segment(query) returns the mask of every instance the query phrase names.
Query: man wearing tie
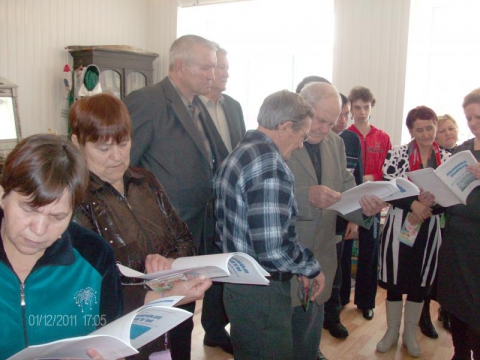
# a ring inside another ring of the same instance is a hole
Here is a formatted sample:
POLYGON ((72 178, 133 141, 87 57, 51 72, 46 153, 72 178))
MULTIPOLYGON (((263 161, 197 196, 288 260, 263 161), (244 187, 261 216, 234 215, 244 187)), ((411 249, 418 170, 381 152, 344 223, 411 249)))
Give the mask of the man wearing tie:
MULTIPOLYGON (((199 36, 187 35, 179 38, 171 45, 169 57, 169 75, 157 84, 133 92, 124 100, 132 118, 133 136, 131 159, 131 165, 146 168, 153 172, 165 189, 170 200, 191 231, 198 251, 203 254, 213 241, 214 229, 212 194, 212 178, 217 167, 229 153, 209 114, 203 110, 199 96, 208 94, 214 78, 214 69, 216 65, 216 48, 213 43, 199 36)), ((191 332, 193 328, 193 322, 191 318, 170 332, 172 359, 190 359, 191 343, 191 332)), ((226 348, 231 343, 225 330, 222 337, 216 339, 226 348)), ((195 303, 184 306, 188 310, 194 312, 195 303)))

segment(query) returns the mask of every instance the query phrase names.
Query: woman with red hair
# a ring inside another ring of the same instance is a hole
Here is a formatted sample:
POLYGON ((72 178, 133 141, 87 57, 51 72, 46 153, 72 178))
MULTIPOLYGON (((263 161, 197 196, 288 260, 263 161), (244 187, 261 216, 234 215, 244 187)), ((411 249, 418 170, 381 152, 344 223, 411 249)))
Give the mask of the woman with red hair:
MULTIPOLYGON (((403 294, 407 294, 405 305, 403 342, 411 356, 420 357, 421 350, 416 340, 416 330, 423 307, 423 301, 436 276, 438 251, 441 244, 440 217, 445 209, 435 204, 434 195, 423 191, 419 195, 391 201, 380 243, 380 264, 379 285, 387 290, 386 308, 387 312, 387 332, 377 345, 377 352, 387 352, 398 341, 403 305, 403 294)), ((383 177, 388 180, 398 177, 407 178, 407 172, 429 167, 436 168, 449 157, 449 153, 441 149, 435 141, 437 117, 433 110, 425 106, 418 106, 408 113, 406 123, 413 140, 405 145, 393 148, 388 153, 383 166, 383 177)))

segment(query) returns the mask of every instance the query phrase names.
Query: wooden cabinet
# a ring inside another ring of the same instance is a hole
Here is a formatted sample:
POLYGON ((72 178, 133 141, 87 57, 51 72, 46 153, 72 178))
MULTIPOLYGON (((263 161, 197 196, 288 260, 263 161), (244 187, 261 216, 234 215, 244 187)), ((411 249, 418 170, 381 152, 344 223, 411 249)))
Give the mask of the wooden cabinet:
POLYGON ((99 68, 100 72, 100 82, 103 92, 111 92, 121 99, 123 99, 131 92, 142 87, 152 85, 153 81, 153 62, 158 56, 158 54, 145 51, 134 47, 126 46, 107 45, 105 46, 68 46, 66 48, 73 57, 73 68, 77 75, 74 75, 74 87, 78 87, 78 82, 81 81, 78 75, 81 68, 93 64, 99 68))

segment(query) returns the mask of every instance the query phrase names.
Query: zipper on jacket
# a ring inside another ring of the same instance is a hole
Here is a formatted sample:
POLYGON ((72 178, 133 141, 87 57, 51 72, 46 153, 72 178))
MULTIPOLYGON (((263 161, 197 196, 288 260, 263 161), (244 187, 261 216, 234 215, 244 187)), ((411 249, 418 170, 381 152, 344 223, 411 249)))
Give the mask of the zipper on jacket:
POLYGON ((24 334, 24 338, 26 347, 30 346, 29 345, 28 340, 27 325, 25 304, 26 306, 25 297, 25 284, 21 281, 20 288, 20 300, 22 311, 22 318, 24 334))

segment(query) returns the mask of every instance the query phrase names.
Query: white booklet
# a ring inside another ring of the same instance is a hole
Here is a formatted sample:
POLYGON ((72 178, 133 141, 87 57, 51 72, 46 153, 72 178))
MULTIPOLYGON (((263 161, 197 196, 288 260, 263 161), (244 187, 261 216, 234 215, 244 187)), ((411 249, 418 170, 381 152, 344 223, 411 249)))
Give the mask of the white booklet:
POLYGON ((148 274, 144 274, 117 263, 117 265, 120 271, 124 276, 143 279, 145 283, 155 290, 164 290, 172 287, 175 282, 185 280, 187 276, 198 276, 202 275, 215 281, 231 283, 259 285, 268 285, 269 281, 266 277, 270 274, 262 268, 254 258, 245 253, 237 252, 227 253, 176 258, 173 262, 171 270, 164 270, 148 274))
POLYGON ((480 185, 480 180, 476 179, 467 169, 467 166, 473 166, 479 164, 469 149, 455 154, 449 158, 436 169, 428 168, 422 169, 407 173, 410 179, 420 188, 431 193, 435 196, 435 201, 440 205, 446 207, 458 204, 466 204, 466 200, 471 191, 476 187, 480 185))
POLYGON ((183 298, 182 296, 173 296, 150 302, 86 336, 63 339, 46 344, 31 346, 21 351, 6 360, 29 360, 42 358, 57 359, 68 358, 87 359, 86 350, 91 347, 96 350, 106 359, 116 359, 138 354, 138 348, 152 341, 193 315, 189 312, 172 306, 183 298))
POLYGON ((419 189, 415 184, 404 178, 399 177, 388 181, 368 181, 361 184, 342 193, 342 197, 340 201, 326 208, 330 210, 335 210, 344 215, 361 208, 359 201, 366 195, 375 195, 384 201, 389 201, 406 197, 418 195, 419 193, 419 189))

